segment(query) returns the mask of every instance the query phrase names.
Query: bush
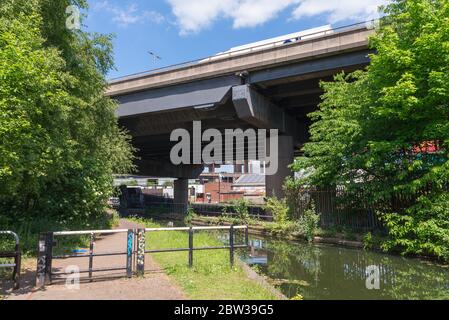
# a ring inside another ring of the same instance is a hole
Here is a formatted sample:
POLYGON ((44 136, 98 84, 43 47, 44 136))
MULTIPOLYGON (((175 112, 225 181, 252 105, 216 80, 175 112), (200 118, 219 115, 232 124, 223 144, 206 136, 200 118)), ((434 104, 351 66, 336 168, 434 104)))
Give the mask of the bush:
POLYGON ((408 209, 405 214, 389 213, 380 215, 389 231, 389 239, 381 247, 385 250, 398 250, 405 254, 431 255, 439 258, 443 260, 449 261, 449 194, 445 193, 438 196, 430 197, 422 196, 416 205, 408 209))
MULTIPOLYGON (((76 230, 109 229, 117 225, 119 218, 116 213, 112 214, 104 213, 102 216, 81 220, 70 219, 62 220, 55 220, 57 219, 43 217, 30 220, 24 220, 3 224, 1 228, 3 230, 10 230, 15 232, 19 235, 21 248, 24 255, 34 255, 36 252, 39 234, 43 232, 55 231, 76 230)), ((58 243, 65 243, 69 248, 79 246, 83 241, 82 237, 71 237, 71 238, 59 241, 58 243)), ((0 238, 0 249, 5 247, 9 240, 5 238, 0 238)))
POLYGON ((249 203, 247 200, 243 199, 239 199, 239 200, 234 201, 233 200, 229 206, 224 206, 222 209, 222 218, 224 218, 224 220, 231 220, 235 221, 232 223, 242 223, 246 224, 250 220, 249 213, 249 203), (231 214, 236 214, 234 215, 231 214))
POLYGON ((279 200, 278 198, 274 197, 269 197, 265 206, 265 209, 272 214, 274 223, 285 223, 288 219, 289 207, 288 207, 285 199, 279 200))
POLYGON ((249 203, 248 201, 244 199, 239 199, 241 200, 237 200, 233 205, 233 207, 237 216, 241 221, 246 223, 249 219, 249 203))
POLYGON ((197 216, 197 215, 193 208, 189 206, 187 213, 184 219, 184 223, 187 225, 191 225, 192 220, 197 216))
POLYGON ((300 217, 298 224, 300 232, 302 233, 309 242, 312 242, 317 231, 319 226, 320 216, 320 215, 316 213, 314 203, 312 202, 309 209, 305 210, 304 214, 300 217))
POLYGON ((371 232, 369 232, 365 234, 363 238, 363 246, 365 250, 371 250, 373 247, 373 236, 371 232))

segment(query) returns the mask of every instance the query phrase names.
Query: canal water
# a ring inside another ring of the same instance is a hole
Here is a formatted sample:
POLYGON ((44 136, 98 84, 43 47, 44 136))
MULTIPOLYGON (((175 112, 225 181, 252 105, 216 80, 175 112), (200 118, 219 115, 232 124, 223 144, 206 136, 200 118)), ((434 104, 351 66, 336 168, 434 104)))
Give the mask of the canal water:
POLYGON ((290 298, 300 295, 305 299, 449 299, 449 266, 443 266, 430 262, 356 249, 351 249, 328 245, 321 245, 265 239, 250 238, 251 248, 240 252, 241 259, 256 270, 260 274, 266 276, 269 281, 285 295, 290 298))

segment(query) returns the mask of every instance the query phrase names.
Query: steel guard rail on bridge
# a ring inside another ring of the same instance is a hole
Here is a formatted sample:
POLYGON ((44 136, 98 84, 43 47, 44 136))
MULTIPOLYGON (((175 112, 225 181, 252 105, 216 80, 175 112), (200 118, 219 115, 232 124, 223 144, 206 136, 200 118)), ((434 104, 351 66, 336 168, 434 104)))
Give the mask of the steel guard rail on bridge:
POLYGON ((52 283, 53 276, 68 275, 66 272, 52 272, 52 262, 56 259, 79 258, 89 258, 89 267, 85 270, 79 270, 79 273, 88 273, 91 281, 94 272, 106 272, 111 271, 126 270, 126 276, 131 277, 135 274, 139 276, 143 276, 145 269, 145 253, 151 253, 172 252, 189 251, 188 259, 189 267, 193 267, 193 251, 206 250, 230 249, 230 261, 231 267, 234 263, 234 253, 236 248, 245 248, 249 246, 248 226, 206 226, 204 227, 154 228, 106 230, 72 231, 50 232, 40 234, 39 241, 36 280, 36 286, 41 287, 52 283), (146 239, 145 234, 148 232, 166 232, 169 231, 186 231, 189 233, 188 242, 188 247, 184 248, 178 248, 151 250, 146 250, 146 239), (90 235, 90 242, 88 254, 82 254, 54 255, 53 250, 55 237, 66 236, 74 236, 77 235, 90 235), (106 252, 94 253, 94 246, 95 234, 116 234, 119 233, 127 233, 126 244, 126 251, 106 252), (204 230, 229 230, 229 245, 204 247, 194 247, 193 242, 194 232, 204 230), (94 257, 114 256, 117 255, 126 255, 126 265, 122 267, 98 268, 93 268, 93 263, 94 257), (235 244, 235 230, 245 230, 245 244, 235 244))

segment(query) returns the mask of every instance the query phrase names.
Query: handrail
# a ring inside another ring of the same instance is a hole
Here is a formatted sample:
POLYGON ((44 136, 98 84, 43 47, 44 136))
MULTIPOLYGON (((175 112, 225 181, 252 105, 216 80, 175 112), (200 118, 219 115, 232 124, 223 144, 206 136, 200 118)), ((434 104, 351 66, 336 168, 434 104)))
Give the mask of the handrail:
POLYGON ((13 236, 15 240, 15 244, 18 245, 19 245, 20 242, 19 237, 15 232, 9 231, 0 231, 0 235, 3 234, 5 234, 13 236))
MULTIPOLYGON (((135 73, 121 77, 113 78, 108 81, 109 84, 113 84, 146 76, 176 70, 185 67, 193 66, 202 63, 207 63, 213 61, 220 60, 221 58, 230 57, 245 52, 253 53, 255 49, 259 49, 262 47, 275 46, 280 43, 292 39, 288 38, 289 39, 279 40, 269 43, 257 45, 253 47, 241 49, 234 51, 220 53, 215 55, 197 59, 184 62, 163 67, 157 68, 142 72, 135 73)), ((308 37, 324 33, 324 37, 328 35, 328 32, 333 31, 332 35, 339 34, 345 32, 367 28, 366 29, 374 28, 377 19, 373 19, 367 21, 361 22, 339 27, 303 35, 300 37, 308 37), (353 28, 361 25, 365 27, 353 28), (372 23, 372 26, 368 26, 367 23, 372 23), (335 31, 339 31, 336 34, 335 31)), ((280 44, 286 46, 296 44, 299 42, 289 42, 287 43, 280 44)), ((300 42, 301 43, 308 41, 308 39, 300 42)))
POLYGON ((81 235, 100 234, 106 234, 123 233, 128 232, 128 229, 116 229, 112 230, 92 230, 72 231, 65 231, 53 232, 53 235, 56 236, 75 235, 81 235))
POLYGON ((0 267, 5 268, 14 268, 13 270, 12 279, 14 283, 13 289, 15 290, 19 289, 20 283, 21 256, 20 245, 20 241, 19 237, 15 232, 9 231, 0 231, 0 235, 9 235, 13 237, 15 241, 15 247, 14 251, 6 252, 0 252, 0 257, 7 258, 14 258, 14 263, 0 264, 0 267))
POLYGON ((136 269, 138 275, 143 276, 145 269, 145 253, 158 253, 181 252, 185 251, 188 252, 188 259, 189 267, 193 267, 193 255, 194 251, 211 250, 216 250, 229 249, 230 266, 233 266, 235 258, 235 249, 242 248, 248 248, 249 244, 249 230, 248 225, 242 225, 236 226, 233 225, 229 226, 215 226, 189 227, 155 228, 138 229, 136 234, 137 244, 137 262, 136 269), (167 248, 146 250, 146 242, 145 232, 157 232, 159 231, 188 231, 188 247, 182 248, 167 248), (194 242, 193 240, 195 232, 200 230, 229 230, 229 245, 216 246, 194 247, 194 242), (246 243, 242 244, 235 244, 235 231, 238 229, 244 229, 245 233, 244 238, 246 243))
MULTIPOLYGON (((146 233, 147 232, 168 231, 184 231, 195 230, 199 231, 204 230, 230 230, 232 226, 203 226, 201 227, 183 227, 163 228, 145 228, 146 233)), ((240 225, 242 226, 233 226, 233 229, 246 229, 249 227, 245 225, 240 225)))

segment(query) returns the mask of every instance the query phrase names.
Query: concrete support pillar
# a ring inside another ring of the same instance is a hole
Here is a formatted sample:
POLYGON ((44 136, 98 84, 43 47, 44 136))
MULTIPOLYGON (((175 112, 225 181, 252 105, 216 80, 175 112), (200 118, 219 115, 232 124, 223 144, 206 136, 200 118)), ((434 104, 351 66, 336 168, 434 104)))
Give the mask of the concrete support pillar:
POLYGON ((253 172, 250 172, 249 161, 250 160, 245 160, 244 165, 244 173, 251 173, 253 172))
POLYGON ((188 179, 182 178, 178 178, 178 179, 174 181, 174 202, 177 208, 179 205, 179 210, 183 213, 187 212, 188 204, 188 179))
POLYGON ((266 192, 267 196, 275 196, 279 198, 284 198, 285 194, 283 190, 283 185, 285 178, 289 176, 293 176, 292 171, 287 167, 294 162, 294 147, 293 138, 290 136, 279 136, 278 139, 278 170, 276 174, 266 176, 266 192))

